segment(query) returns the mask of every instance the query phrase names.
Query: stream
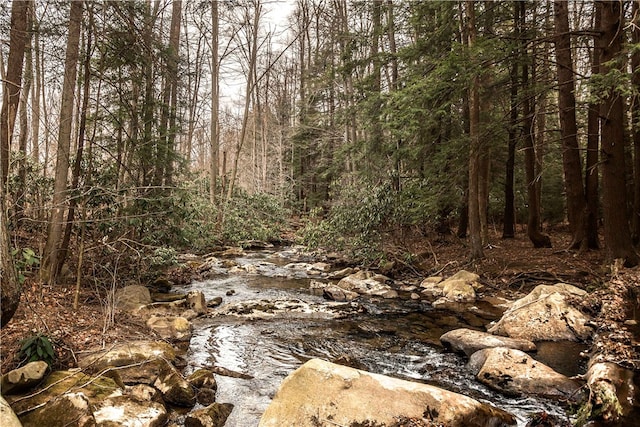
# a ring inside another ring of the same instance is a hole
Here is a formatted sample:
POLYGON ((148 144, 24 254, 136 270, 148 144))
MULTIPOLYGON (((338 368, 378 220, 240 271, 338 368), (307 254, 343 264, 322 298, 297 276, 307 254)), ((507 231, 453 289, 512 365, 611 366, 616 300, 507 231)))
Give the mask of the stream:
MULTIPOLYGON (((215 365, 251 376, 247 379, 216 375, 218 386, 216 402, 227 402, 236 405, 225 425, 233 427, 255 427, 285 377, 310 358, 320 358, 377 373, 430 384, 467 395, 481 401, 490 403, 514 414, 520 427, 525 425, 529 414, 542 411, 564 416, 565 410, 555 402, 533 397, 508 398, 479 383, 465 366, 467 359, 463 356, 445 351, 438 338, 447 331, 462 327, 478 327, 479 322, 486 324, 498 316, 463 315, 433 309, 429 303, 400 299, 360 299, 351 303, 338 303, 326 300, 312 291, 309 286, 311 279, 322 280, 320 273, 307 270, 294 250, 256 250, 234 260, 243 271, 222 273, 209 280, 196 282, 176 290, 184 292, 198 290, 203 292, 207 300, 222 296, 223 302, 218 311, 227 314, 195 319, 193 336, 187 357, 187 374, 200 367, 215 365), (242 307, 261 306, 261 316, 242 307), (276 307, 287 307, 282 312, 276 307)), ((576 375, 581 370, 579 353, 585 346, 568 343, 545 343, 533 356, 565 375, 576 375)))

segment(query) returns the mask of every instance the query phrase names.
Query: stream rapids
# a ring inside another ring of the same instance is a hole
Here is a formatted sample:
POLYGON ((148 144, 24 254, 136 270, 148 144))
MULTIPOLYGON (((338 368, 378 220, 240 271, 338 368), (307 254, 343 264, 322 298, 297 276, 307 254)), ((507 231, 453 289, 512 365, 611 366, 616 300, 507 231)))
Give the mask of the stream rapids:
MULTIPOLYGON (((535 397, 508 397, 491 390, 477 381, 466 367, 467 358, 444 350, 438 338, 447 331, 463 327, 478 328, 478 318, 435 309, 425 302, 397 299, 361 299, 351 303, 339 303, 328 301, 309 288, 310 280, 323 280, 320 276, 304 269, 295 250, 273 250, 251 251, 234 261, 242 268, 235 272, 221 272, 212 279, 193 283, 176 290, 186 292, 196 290, 203 292, 207 300, 222 296, 223 300, 216 316, 194 319, 194 331, 187 357, 187 374, 200 367, 217 366, 243 374, 242 378, 216 375, 218 386, 216 402, 233 404, 234 408, 226 423, 229 427, 255 427, 285 377, 310 358, 319 358, 372 372, 433 385, 469 396, 513 413, 520 427, 526 425, 530 414, 544 412, 565 417, 566 413, 559 403, 535 397), (263 307, 264 312, 258 316, 238 308, 245 305, 263 307)), ((581 373, 579 353, 585 346, 572 343, 543 343, 534 357, 569 377, 581 373)), ((496 318, 480 319, 485 325, 496 318)))

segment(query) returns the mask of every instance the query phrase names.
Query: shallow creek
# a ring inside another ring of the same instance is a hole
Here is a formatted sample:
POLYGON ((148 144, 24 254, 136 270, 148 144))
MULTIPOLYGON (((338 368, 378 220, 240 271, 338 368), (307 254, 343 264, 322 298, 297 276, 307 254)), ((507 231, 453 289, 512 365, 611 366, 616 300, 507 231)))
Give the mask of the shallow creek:
MULTIPOLYGON (((516 415, 519 426, 524 426, 529 413, 544 411, 560 415, 565 411, 554 402, 530 397, 509 398, 494 392, 478 382, 466 368, 466 358, 443 350, 438 339, 444 332, 482 321, 486 323, 494 319, 464 316, 433 309, 428 303, 403 300, 360 301, 355 304, 339 304, 327 301, 309 289, 311 277, 305 269, 285 268, 286 264, 300 260, 287 258, 290 252, 256 251, 236 260, 240 265, 251 264, 254 274, 236 273, 222 274, 211 280, 191 284, 180 291, 201 290, 208 299, 223 297, 222 309, 229 305, 258 300, 266 307, 278 301, 286 301, 313 309, 288 311, 255 318, 232 314, 194 320, 194 334, 187 357, 189 373, 199 367, 214 365, 252 376, 246 379, 217 375, 218 388, 217 401, 232 403, 235 407, 226 425, 234 427, 255 427, 283 379, 304 362, 315 357, 350 365, 373 372, 431 384, 464 394, 504 409, 516 415)), ((537 358, 565 375, 576 375, 580 370, 578 353, 585 347, 572 344, 548 343, 540 347, 537 358)))

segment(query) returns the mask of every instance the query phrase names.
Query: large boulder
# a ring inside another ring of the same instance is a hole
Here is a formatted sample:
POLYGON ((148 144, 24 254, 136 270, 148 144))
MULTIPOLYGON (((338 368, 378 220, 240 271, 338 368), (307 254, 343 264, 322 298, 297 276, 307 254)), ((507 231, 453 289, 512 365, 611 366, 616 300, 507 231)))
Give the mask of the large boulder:
POLYGON ((285 426, 308 427, 328 424, 335 425, 393 425, 399 418, 430 421, 450 427, 498 426, 515 424, 515 418, 504 411, 462 395, 424 384, 411 382, 358 370, 313 358, 288 376, 283 382, 273 400, 260 420, 259 427, 276 427, 285 426))
POLYGON ((447 332, 440 337, 440 341, 447 347, 459 352, 464 352, 468 357, 476 352, 485 348, 500 347, 512 348, 528 352, 536 350, 536 346, 533 342, 526 340, 493 335, 485 332, 463 328, 447 332))
POLYGON ((97 425, 96 421, 92 412, 88 398, 82 392, 76 393, 66 393, 50 399, 42 405, 20 418, 23 426, 24 427, 63 426, 86 427, 92 427, 97 425))
MULTIPOLYGON (((120 386, 111 378, 103 376, 91 377, 78 370, 70 371, 54 371, 41 383, 35 392, 29 391, 27 395, 15 395, 5 396, 6 400, 10 403, 13 409, 21 418, 24 424, 23 414, 34 412, 57 400, 72 390, 74 395, 63 402, 58 403, 51 408, 74 406, 84 408, 83 404, 85 400, 94 405, 108 398, 123 394, 120 386)), ((45 423, 40 425, 54 425, 45 423)))
POLYGON ((5 427, 22 427, 22 425, 18 418, 10 406, 4 398, 0 394, 0 426, 5 427))
POLYGON ((133 310, 145 305, 152 303, 151 293, 150 293, 149 289, 144 286, 138 285, 131 285, 117 290, 115 296, 115 303, 116 307, 122 310, 133 310))
POLYGON ((47 363, 43 361, 35 361, 29 363, 24 366, 9 372, 1 377, 0 382, 0 389, 4 395, 15 393, 31 388, 40 382, 44 377, 47 372, 49 367, 47 363))
POLYGON ((549 367, 537 361, 522 351, 508 348, 497 347, 483 349, 473 354, 470 359, 469 366, 479 381, 507 395, 536 395, 551 398, 567 399, 575 402, 580 400, 581 395, 579 391, 581 387, 580 383, 561 374, 549 367))
POLYGON ((586 295, 585 291, 567 284, 557 284, 552 286, 548 285, 539 285, 528 295, 514 302, 511 307, 505 312, 500 320, 488 329, 489 333, 534 341, 580 341, 589 338, 593 332, 591 328, 587 326, 590 318, 570 305, 569 299, 586 295))
POLYGON ((114 345, 107 349, 88 353, 79 359, 78 364, 85 372, 96 373, 112 367, 117 367, 122 381, 127 384, 153 384, 158 377, 171 369, 171 365, 176 359, 176 355, 172 346, 162 341, 134 341, 114 345))

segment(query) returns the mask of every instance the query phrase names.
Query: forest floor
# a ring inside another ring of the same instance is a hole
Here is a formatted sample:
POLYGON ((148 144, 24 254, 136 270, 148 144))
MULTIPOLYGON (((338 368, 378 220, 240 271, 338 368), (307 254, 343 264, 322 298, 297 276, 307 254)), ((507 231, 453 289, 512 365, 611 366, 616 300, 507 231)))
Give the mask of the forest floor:
MULTIPOLYGON (((394 239, 389 241, 389 254, 392 259, 401 252, 418 254, 418 261, 403 270, 404 276, 424 277, 437 274, 448 276, 462 269, 479 272, 481 280, 487 287, 503 294, 518 296, 539 284, 552 284, 563 282, 594 292, 610 281, 611 273, 604 260, 604 251, 590 251, 580 254, 564 250, 570 241, 567 232, 553 231, 552 236, 553 249, 534 249, 524 233, 520 232, 514 239, 501 240, 499 235, 495 235, 490 246, 485 251, 485 259, 472 264, 468 259, 468 248, 461 241, 450 235, 427 238, 412 237, 410 241, 394 239)), ((143 322, 125 313, 113 310, 109 304, 99 298, 96 289, 82 289, 80 295, 80 306, 79 310, 73 310, 74 284, 53 286, 38 285, 32 278, 26 280, 19 308, 10 323, 0 330, 0 374, 18 366, 20 359, 18 354, 22 340, 39 332, 52 339, 57 351, 54 369, 74 368, 79 354, 89 349, 110 344, 114 342, 149 338, 150 332, 143 322)), ((640 282, 640 267, 626 271, 624 280, 635 282, 628 287, 637 289, 640 282)), ((632 305, 637 308, 637 300, 632 305)))

